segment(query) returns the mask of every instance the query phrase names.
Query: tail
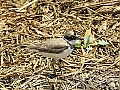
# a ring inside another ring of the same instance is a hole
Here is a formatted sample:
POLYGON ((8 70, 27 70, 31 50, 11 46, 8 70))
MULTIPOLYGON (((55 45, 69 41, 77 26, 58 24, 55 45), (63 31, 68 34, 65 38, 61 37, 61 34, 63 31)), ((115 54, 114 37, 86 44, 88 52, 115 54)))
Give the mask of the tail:
POLYGON ((20 45, 21 50, 22 49, 27 48, 28 45, 20 45))
POLYGON ((36 52, 37 48, 35 45, 20 45, 20 48, 23 49, 28 48, 26 49, 35 50, 36 52))

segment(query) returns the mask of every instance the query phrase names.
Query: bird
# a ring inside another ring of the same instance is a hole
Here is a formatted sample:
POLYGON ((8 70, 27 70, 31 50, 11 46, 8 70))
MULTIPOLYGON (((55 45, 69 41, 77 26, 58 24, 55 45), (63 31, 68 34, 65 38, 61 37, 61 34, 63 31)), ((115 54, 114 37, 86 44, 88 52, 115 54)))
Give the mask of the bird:
POLYGON ((56 72, 54 68, 54 66, 55 60, 59 60, 60 59, 65 58, 70 54, 71 54, 74 48, 74 45, 77 39, 78 40, 80 39, 75 31, 70 31, 65 33, 63 38, 57 38, 49 39, 41 43, 28 45, 21 45, 20 48, 28 48, 28 49, 36 51, 40 54, 46 57, 48 57, 54 59, 52 62, 52 66, 55 74, 56 74, 56 72))

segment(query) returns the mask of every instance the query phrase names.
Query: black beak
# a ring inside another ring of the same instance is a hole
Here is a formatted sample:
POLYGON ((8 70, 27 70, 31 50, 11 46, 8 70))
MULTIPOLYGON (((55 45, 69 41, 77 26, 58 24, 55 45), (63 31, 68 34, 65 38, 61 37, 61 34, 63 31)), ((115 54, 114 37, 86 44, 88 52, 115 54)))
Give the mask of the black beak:
POLYGON ((76 39, 77 40, 84 40, 84 38, 80 38, 77 34, 76 39))
POLYGON ((84 38, 79 38, 78 36, 77 40, 84 40, 84 38))
POLYGON ((80 37, 81 36, 76 34, 76 40, 84 40, 84 38, 80 38, 80 37))

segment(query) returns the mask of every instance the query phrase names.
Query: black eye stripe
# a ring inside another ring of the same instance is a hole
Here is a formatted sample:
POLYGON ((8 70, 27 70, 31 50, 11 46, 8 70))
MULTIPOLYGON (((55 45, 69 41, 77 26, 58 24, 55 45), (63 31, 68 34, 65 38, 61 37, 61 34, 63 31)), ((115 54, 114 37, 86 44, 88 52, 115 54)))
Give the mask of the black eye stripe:
POLYGON ((74 40, 78 38, 75 36, 70 37, 74 40))
POLYGON ((66 37, 66 39, 70 40, 74 40, 78 38, 75 36, 69 36, 71 37, 66 37))

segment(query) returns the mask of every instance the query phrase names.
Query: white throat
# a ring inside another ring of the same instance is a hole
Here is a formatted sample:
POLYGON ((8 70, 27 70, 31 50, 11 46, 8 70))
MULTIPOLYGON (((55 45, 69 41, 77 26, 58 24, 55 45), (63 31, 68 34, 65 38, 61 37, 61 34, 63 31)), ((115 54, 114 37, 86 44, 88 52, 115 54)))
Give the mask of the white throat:
POLYGON ((73 40, 69 41, 72 45, 74 45, 76 41, 77 40, 73 40))

